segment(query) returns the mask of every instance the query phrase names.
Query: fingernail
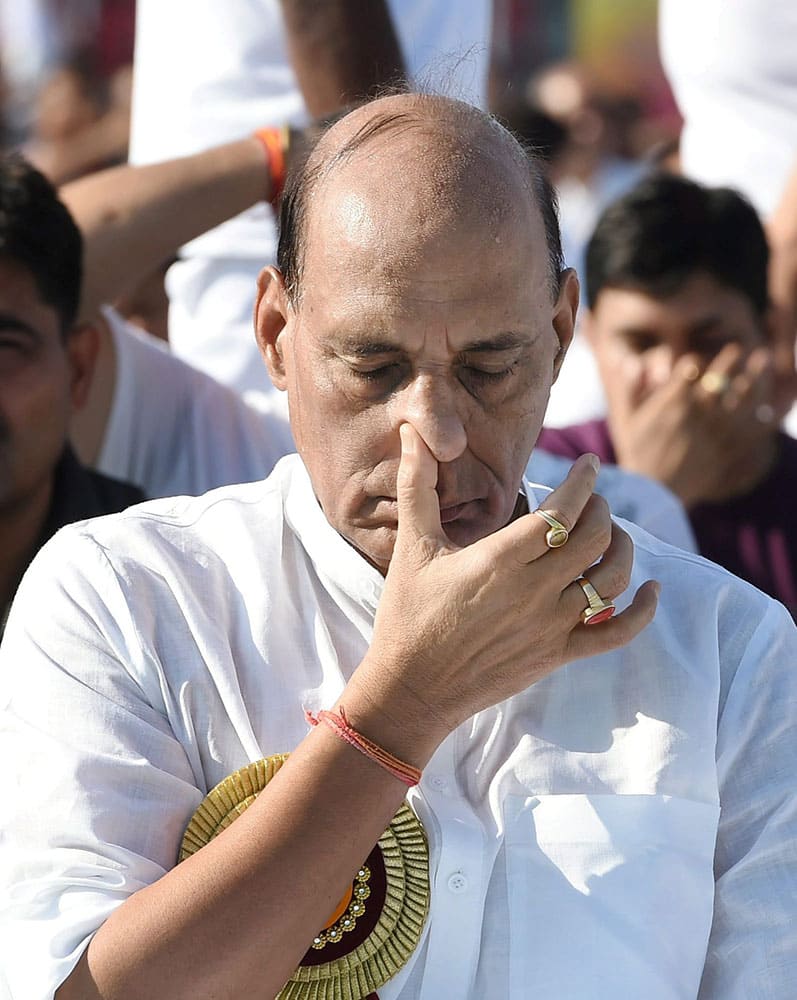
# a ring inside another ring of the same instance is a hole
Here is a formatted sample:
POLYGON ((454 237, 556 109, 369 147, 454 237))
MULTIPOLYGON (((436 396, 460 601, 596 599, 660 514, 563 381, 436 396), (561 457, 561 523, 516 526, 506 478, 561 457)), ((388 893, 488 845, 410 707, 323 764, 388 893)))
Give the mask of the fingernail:
POLYGON ((403 422, 399 428, 400 438, 403 452, 409 453, 413 449, 414 441, 413 436, 410 431, 409 424, 403 422))
POLYGON ((590 453, 588 456, 589 462, 593 469, 596 474, 600 471, 600 460, 597 455, 590 453))

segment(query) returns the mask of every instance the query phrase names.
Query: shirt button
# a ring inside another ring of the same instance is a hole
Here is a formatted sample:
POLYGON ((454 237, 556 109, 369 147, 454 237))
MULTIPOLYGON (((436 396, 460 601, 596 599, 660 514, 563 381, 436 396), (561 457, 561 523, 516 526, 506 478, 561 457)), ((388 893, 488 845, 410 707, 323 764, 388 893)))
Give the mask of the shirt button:
POLYGON ((456 894, 460 894, 466 891, 468 887, 468 880, 464 874, 460 872, 456 872, 448 878, 448 887, 451 892, 456 894))
POLYGON ((442 777, 438 775, 433 775, 430 780, 431 787, 438 791, 444 791, 448 786, 447 781, 442 777))

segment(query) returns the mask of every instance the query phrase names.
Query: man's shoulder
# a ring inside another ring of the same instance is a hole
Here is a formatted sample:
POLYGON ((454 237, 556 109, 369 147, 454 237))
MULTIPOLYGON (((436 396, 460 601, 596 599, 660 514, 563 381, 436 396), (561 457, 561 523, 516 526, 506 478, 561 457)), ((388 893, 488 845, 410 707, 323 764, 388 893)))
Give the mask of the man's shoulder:
POLYGON ((131 561, 145 564, 159 552, 181 553, 187 558, 195 558, 199 553, 216 551, 227 556, 238 546, 268 545, 270 536, 281 533, 283 506, 291 478, 291 457, 277 467, 268 478, 257 482, 224 486, 197 496, 177 496, 145 501, 119 512, 78 522, 61 530, 55 540, 65 548, 92 544, 108 553, 113 562, 131 561))
POLYGON ((705 635, 714 626, 720 639, 734 631, 754 631, 765 617, 783 618, 785 628, 794 629, 788 612, 779 602, 723 567, 700 555, 668 544, 633 523, 615 518, 630 535, 634 544, 634 563, 629 599, 635 587, 648 579, 658 580, 662 585, 657 616, 683 637, 693 631, 705 635))

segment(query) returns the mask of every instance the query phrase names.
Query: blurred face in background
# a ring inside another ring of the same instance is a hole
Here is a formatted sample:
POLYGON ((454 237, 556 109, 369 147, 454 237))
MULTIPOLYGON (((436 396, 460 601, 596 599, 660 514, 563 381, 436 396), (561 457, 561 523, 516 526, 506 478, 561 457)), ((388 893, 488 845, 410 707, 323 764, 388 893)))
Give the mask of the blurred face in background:
POLYGON ((740 360, 756 348, 765 348, 767 344, 765 324, 746 295, 722 284, 709 274, 697 272, 669 296, 658 297, 636 289, 604 287, 584 321, 584 330, 594 351, 605 390, 610 414, 626 411, 626 400, 635 407, 668 382, 675 364, 684 359, 691 361, 701 373, 728 344, 737 344, 740 360))
POLYGON ((64 450, 72 409, 83 402, 88 388, 96 349, 95 333, 86 327, 63 337, 59 314, 41 298, 32 274, 25 268, 8 259, 0 258, 0 516, 32 504, 40 506, 48 501, 54 468, 64 450))

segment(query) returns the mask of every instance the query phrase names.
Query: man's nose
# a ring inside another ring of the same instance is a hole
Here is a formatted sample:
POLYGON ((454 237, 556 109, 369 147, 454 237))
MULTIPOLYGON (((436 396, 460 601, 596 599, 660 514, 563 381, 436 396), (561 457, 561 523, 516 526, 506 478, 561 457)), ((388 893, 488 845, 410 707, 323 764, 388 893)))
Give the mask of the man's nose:
POLYGON ((438 462, 443 463, 453 461, 461 455, 467 446, 467 436, 464 420, 459 408, 459 394, 448 373, 420 373, 405 390, 401 419, 408 421, 419 433, 438 462))

